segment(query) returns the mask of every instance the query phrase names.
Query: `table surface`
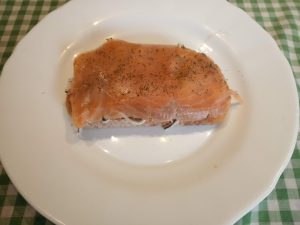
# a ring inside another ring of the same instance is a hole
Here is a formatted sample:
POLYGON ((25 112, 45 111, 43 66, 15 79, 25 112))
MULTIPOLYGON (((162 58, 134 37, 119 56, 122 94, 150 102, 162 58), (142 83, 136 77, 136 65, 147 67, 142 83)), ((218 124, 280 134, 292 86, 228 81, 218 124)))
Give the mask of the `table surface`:
MULTIPOLYGON (((230 0, 231 3, 243 9, 272 35, 290 63, 296 80, 298 92, 299 94, 300 89, 300 0, 294 0, 286 1, 278 0, 230 0)), ((237 222, 236 224, 270 224, 277 225, 300 224, 300 149, 299 136, 292 158, 287 167, 281 176, 275 188, 269 196, 237 222)), ((25 34, 40 20, 51 11, 64 4, 66 0, 13 1, 7 0, 4 0, 0 2, 0 72, 16 45, 25 34)), ((9 179, 0 162, 0 225, 28 225, 53 224, 32 208, 17 191, 9 179)))

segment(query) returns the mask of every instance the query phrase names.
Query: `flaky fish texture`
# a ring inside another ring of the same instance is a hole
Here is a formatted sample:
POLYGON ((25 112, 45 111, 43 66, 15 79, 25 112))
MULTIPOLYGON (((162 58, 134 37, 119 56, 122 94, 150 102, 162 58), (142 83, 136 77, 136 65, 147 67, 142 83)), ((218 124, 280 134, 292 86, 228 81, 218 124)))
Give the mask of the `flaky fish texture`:
POLYGON ((229 88, 219 67, 206 55, 187 48, 181 45, 162 45, 129 43, 125 41, 111 39, 95 50, 80 54, 74 59, 74 76, 67 91, 66 103, 68 111, 72 118, 73 125, 78 128, 89 127, 116 127, 149 126, 161 125, 166 128, 174 124, 188 125, 201 124, 215 124, 223 121, 230 108, 232 92, 229 88))

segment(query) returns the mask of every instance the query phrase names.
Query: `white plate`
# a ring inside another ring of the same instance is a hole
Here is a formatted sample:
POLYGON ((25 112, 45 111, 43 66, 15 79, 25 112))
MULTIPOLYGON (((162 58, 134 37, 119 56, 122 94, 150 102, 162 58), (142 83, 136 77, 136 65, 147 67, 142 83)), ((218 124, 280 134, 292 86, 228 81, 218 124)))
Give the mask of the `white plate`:
POLYGON ((1 160, 9 176, 22 195, 40 212, 55 223, 64 224, 156 225, 161 224, 231 224, 262 200, 273 188, 291 156, 295 142, 298 126, 298 98, 290 66, 270 36, 243 12, 224 1, 159 1, 133 0, 125 1, 93 0, 89 4, 84 1, 72 1, 46 17, 20 42, 3 69, 0 85, 0 146, 1 160), (244 104, 233 107, 225 123, 219 127, 175 127, 165 132, 159 128, 94 130, 84 131, 78 136, 73 131, 64 105, 65 97, 64 91, 72 74, 72 59, 77 53, 99 46, 108 36, 138 42, 183 44, 198 51, 204 51, 220 65, 232 89, 237 90, 244 99, 244 104))

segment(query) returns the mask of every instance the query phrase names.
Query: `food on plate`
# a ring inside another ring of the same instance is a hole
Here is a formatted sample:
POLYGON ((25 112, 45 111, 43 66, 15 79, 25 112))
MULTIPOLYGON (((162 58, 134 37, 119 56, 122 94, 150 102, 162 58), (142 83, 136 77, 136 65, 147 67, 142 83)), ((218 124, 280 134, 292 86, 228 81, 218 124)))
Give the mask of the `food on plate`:
POLYGON ((83 53, 77 56, 74 61, 74 76, 67 91, 66 103, 68 111, 72 118, 73 125, 78 128, 89 127, 121 127, 144 126, 154 126, 158 125, 167 128, 175 124, 185 125, 216 124, 223 121, 230 108, 232 96, 238 94, 230 90, 219 67, 206 55, 187 48, 182 45, 164 45, 131 43, 120 40, 109 39, 101 46, 95 50, 83 53))

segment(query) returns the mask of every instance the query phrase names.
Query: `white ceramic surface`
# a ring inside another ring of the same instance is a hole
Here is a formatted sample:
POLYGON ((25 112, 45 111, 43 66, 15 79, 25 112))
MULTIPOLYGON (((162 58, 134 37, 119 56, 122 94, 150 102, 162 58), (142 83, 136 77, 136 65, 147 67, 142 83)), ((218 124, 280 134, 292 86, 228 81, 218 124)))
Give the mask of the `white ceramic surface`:
POLYGON ((257 24, 243 12, 224 1, 189 0, 185 1, 134 0, 92 1, 72 1, 47 16, 24 37, 4 67, 0 81, 0 151, 1 161, 14 184, 23 196, 40 212, 55 223, 72 225, 89 224, 131 225, 228 224, 233 223, 263 199, 273 188, 292 155, 298 128, 298 97, 290 66, 272 38, 257 24), (72 59, 80 52, 98 47, 108 36, 137 42, 174 44, 181 43, 193 49, 207 53, 219 64, 231 88, 239 92, 245 101, 242 105, 233 106, 230 114, 221 126, 177 127, 164 131, 160 128, 111 129, 84 130, 79 134, 74 133, 64 106, 65 90, 72 75, 72 59))

